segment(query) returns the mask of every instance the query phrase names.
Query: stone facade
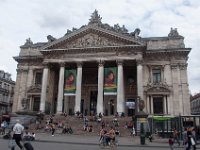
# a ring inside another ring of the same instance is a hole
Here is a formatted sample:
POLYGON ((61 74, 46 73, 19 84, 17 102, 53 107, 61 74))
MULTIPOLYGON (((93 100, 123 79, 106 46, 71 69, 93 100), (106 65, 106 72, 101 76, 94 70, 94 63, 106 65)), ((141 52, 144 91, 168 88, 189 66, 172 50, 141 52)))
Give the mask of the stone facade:
POLYGON ((14 92, 15 83, 11 78, 11 74, 3 71, 4 70, 0 70, 0 115, 7 113, 12 112, 12 108, 14 92))
POLYGON ((191 114, 194 115, 200 115, 200 93, 196 94, 190 97, 192 98, 190 99, 191 101, 190 100, 191 106, 191 114))
POLYGON ((167 37, 155 37, 147 38, 139 36, 140 28, 134 31, 129 33, 125 26, 121 27, 117 24, 113 26, 101 23, 101 19, 96 10, 92 15, 87 26, 85 25, 78 29, 74 28, 68 31, 63 37, 56 39, 50 35, 47 36, 48 42, 44 43, 33 43, 29 38, 21 48, 19 55, 13 58, 18 62, 17 77, 14 100, 13 111, 27 110, 38 111, 42 111, 48 113, 60 113, 65 111, 69 114, 79 111, 86 114, 99 113, 103 113, 106 115, 112 115, 116 113, 124 113, 128 115, 133 115, 138 112, 137 102, 142 98, 145 103, 144 111, 149 114, 170 115, 190 115, 190 100, 187 75, 187 65, 188 55, 191 49, 185 47, 184 38, 178 33, 177 29, 172 28, 167 37), (117 76, 117 91, 116 95, 103 95, 104 77, 104 67, 115 67, 118 69, 117 76), (64 96, 64 73, 65 69, 73 69, 77 69, 77 77, 76 92, 75 96, 64 96), (131 102, 136 108, 131 108, 127 105, 131 102))

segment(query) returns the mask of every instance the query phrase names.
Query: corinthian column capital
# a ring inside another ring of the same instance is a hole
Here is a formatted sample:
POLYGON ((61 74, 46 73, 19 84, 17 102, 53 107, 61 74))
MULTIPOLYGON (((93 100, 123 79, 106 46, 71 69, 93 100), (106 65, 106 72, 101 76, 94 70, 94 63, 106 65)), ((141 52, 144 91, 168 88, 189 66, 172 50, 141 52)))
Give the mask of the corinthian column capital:
POLYGON ((79 61, 81 62, 77 62, 77 67, 80 68, 82 67, 83 63, 84 62, 79 61))
POLYGON ((99 66, 104 66, 105 62, 105 61, 100 59, 98 62, 99 66))
POLYGON ((43 62, 43 64, 44 68, 48 68, 49 67, 49 63, 47 62, 43 62))
POLYGON ((117 65, 123 65, 123 60, 119 59, 117 60, 116 61, 117 65))
POLYGON ((60 67, 65 67, 65 62, 61 62, 59 63, 60 67))
POLYGON ((137 61, 136 59, 137 65, 143 65, 143 60, 139 59, 137 61))

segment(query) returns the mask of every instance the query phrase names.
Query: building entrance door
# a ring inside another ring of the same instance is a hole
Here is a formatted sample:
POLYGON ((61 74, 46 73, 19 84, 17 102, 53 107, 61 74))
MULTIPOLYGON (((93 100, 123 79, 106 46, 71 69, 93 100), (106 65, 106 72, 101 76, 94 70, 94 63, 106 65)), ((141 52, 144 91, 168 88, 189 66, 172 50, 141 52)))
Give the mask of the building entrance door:
POLYGON ((135 114, 135 99, 127 99, 126 103, 127 111, 127 115, 130 116, 134 116, 135 114))
POLYGON ((115 106, 114 101, 112 98, 109 103, 110 105, 110 115, 114 115, 114 104, 115 106))
POLYGON ((97 107, 96 109, 97 106, 97 93, 99 92, 95 91, 91 91, 90 96, 90 115, 94 115, 96 112, 97 107))

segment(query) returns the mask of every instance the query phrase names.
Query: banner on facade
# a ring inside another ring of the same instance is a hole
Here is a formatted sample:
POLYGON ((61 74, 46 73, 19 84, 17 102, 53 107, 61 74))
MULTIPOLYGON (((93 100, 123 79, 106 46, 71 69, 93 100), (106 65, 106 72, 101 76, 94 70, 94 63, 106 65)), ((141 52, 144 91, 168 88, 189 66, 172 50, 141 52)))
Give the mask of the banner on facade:
POLYGON ((70 70, 66 69, 65 72, 65 78, 64 91, 64 95, 75 95, 76 91, 76 82, 77 74, 76 69, 72 69, 70 70))
POLYGON ((108 68, 104 68, 104 95, 116 95, 117 93, 117 68, 115 67, 110 67, 108 68))

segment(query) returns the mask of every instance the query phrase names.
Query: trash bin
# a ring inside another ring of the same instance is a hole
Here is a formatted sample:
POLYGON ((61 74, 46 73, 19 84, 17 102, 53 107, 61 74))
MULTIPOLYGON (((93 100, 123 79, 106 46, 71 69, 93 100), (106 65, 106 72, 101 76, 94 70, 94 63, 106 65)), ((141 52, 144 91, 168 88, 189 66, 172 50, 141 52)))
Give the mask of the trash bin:
POLYGON ((143 145, 145 144, 145 135, 143 134, 141 135, 140 136, 140 144, 143 145))

